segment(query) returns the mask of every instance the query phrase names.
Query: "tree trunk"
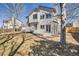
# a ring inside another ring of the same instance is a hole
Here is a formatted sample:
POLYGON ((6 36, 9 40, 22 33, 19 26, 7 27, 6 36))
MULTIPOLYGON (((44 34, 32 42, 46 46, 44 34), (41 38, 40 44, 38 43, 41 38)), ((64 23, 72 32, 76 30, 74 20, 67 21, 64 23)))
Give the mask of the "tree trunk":
POLYGON ((60 3, 60 7, 61 11, 60 9, 61 15, 61 30, 60 41, 62 45, 66 45, 66 33, 65 28, 66 30, 65 25, 63 28, 63 26, 65 22, 63 21, 66 20, 62 18, 64 17, 63 14, 63 3, 60 3))

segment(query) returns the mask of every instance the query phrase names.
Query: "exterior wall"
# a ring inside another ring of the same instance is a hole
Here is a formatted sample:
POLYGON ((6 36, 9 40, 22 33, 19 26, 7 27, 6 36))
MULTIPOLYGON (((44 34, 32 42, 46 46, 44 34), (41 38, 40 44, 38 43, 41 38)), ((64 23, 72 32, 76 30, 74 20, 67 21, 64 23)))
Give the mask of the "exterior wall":
POLYGON ((38 12, 33 12, 29 17, 29 23, 38 22, 38 19, 33 19, 33 15, 36 14, 38 14, 38 12))
POLYGON ((38 13, 38 31, 36 32, 41 33, 43 33, 41 34, 46 33, 46 25, 50 25, 48 24, 52 25, 49 23, 54 20, 52 18, 48 19, 46 19, 46 13, 50 14, 49 13, 53 16, 52 13, 42 10, 41 9, 38 13), (45 15, 45 18, 44 19, 40 19, 40 15, 45 15), (45 28, 43 29, 40 28, 41 25, 44 25, 45 28))
POLYGON ((48 13, 52 15, 52 18, 48 19, 44 18, 46 19, 40 19, 39 17, 38 21, 39 19, 39 30, 43 32, 40 33, 47 33, 46 30, 46 25, 49 25, 50 23, 51 27, 51 32, 49 32, 53 34, 57 33, 57 32, 60 33, 60 19, 58 17, 54 17, 53 14, 53 12, 49 12, 41 10, 40 9, 39 16, 40 18, 40 15, 44 14, 45 16, 47 12, 48 13), (45 29, 40 29, 40 25, 45 25, 45 29), (56 30, 56 28, 54 29, 53 25, 54 25, 58 28, 57 31, 54 33, 54 30, 56 30), (54 21, 58 22, 59 23, 51 22, 54 21))
POLYGON ((33 12, 29 17, 29 22, 31 29, 30 27, 31 31, 37 30, 38 28, 38 27, 37 21, 38 23, 38 19, 33 19, 33 15, 36 14, 37 14, 37 18, 38 16, 38 12, 33 12), (35 29, 34 25, 37 24, 37 27, 37 29, 35 29))
POLYGON ((55 35, 53 34, 58 34, 59 33, 58 28, 58 23, 54 22, 51 23, 53 23, 51 28, 52 30, 52 34, 55 35))
POLYGON ((58 25, 58 33, 61 33, 61 21, 60 17, 57 17, 58 25))
POLYGON ((11 21, 4 23, 4 29, 12 29, 13 28, 12 23, 11 21))
POLYGON ((22 26, 22 23, 18 20, 16 20, 15 23, 15 27, 18 28, 22 26))

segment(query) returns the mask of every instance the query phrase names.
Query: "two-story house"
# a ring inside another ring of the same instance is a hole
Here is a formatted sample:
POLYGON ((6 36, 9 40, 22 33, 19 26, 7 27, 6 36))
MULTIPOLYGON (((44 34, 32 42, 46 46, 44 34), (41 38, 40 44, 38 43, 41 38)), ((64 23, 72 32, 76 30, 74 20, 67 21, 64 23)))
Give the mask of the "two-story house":
POLYGON ((28 26, 30 27, 32 32, 36 34, 40 34, 51 35, 59 34, 60 32, 60 16, 57 16, 57 13, 55 8, 53 8, 42 6, 40 6, 36 8, 27 16, 28 21, 27 22, 28 26))
POLYGON ((3 29, 18 29, 22 27, 22 22, 18 20, 13 17, 11 18, 7 19, 9 20, 4 20, 3 23, 3 29))

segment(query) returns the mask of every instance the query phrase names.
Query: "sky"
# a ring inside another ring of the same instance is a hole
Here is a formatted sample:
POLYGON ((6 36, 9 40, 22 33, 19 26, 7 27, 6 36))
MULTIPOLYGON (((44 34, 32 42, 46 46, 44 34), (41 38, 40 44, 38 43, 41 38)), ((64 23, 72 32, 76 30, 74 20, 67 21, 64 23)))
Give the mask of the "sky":
MULTIPOLYGON (((29 13, 35 8, 39 6, 44 6, 54 8, 54 4, 52 3, 25 3, 24 6, 24 8, 22 12, 19 16, 18 19, 25 24, 27 20, 26 17, 26 15, 27 17, 29 13)), ((10 17, 8 17, 9 15, 9 14, 8 10, 5 5, 6 4, 1 3, 3 4, 0 4, 0 28, 3 24, 3 20, 8 20, 6 19, 10 17)))
POLYGON ((79 20, 79 3, 68 3, 67 5, 66 3, 66 8, 67 20, 70 22, 74 22, 75 20, 79 20))

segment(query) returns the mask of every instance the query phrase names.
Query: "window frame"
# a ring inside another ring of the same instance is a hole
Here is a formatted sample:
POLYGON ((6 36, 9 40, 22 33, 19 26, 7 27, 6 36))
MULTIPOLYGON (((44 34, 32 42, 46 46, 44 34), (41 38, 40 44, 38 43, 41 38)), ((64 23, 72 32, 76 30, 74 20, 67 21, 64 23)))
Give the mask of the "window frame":
POLYGON ((46 19, 48 19, 52 17, 52 15, 50 14, 46 14, 46 19))
POLYGON ((45 19, 45 15, 40 15, 40 19, 45 19))
POLYGON ((46 32, 49 32, 50 34, 51 30, 51 25, 49 24, 50 25, 46 25, 46 32))
POLYGON ((37 19, 38 18, 37 14, 33 14, 33 19, 37 19))
POLYGON ((44 25, 40 25, 40 28, 43 29, 46 27, 44 25))

